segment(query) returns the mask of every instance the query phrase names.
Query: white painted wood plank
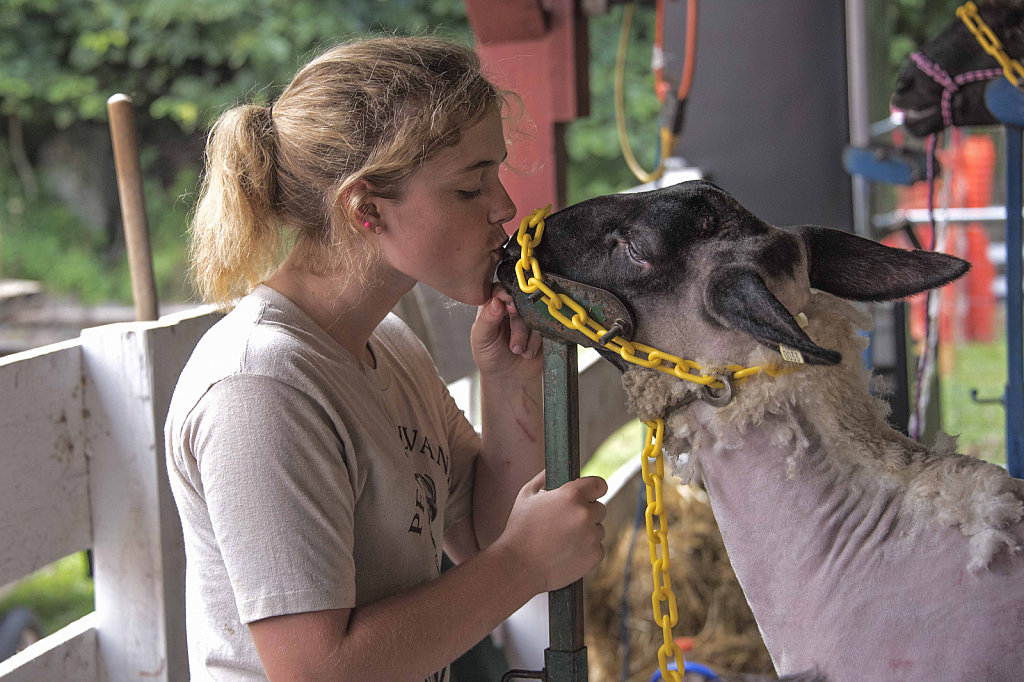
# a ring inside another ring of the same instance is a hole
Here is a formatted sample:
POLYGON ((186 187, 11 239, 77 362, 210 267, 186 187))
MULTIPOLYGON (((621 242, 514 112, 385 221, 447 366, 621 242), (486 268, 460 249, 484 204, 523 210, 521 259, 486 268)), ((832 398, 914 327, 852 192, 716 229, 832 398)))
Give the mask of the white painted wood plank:
POLYGON ((0 549, 0 585, 18 579, 51 562, 91 546, 88 479, 83 420, 83 389, 81 379, 81 348, 77 340, 0 358, 0 549))
POLYGON ((220 314, 208 312, 184 317, 172 324, 153 328, 147 333, 151 357, 155 358, 153 376, 153 403, 157 433, 158 486, 161 533, 161 551, 163 559, 163 594, 166 642, 169 664, 169 680, 188 680, 188 664, 185 631, 185 564, 184 543, 180 521, 170 488, 165 460, 163 429, 172 395, 180 373, 202 335, 220 318, 220 314))
POLYGON ((143 679, 161 681, 188 679, 187 658, 184 643, 184 557, 181 530, 169 489, 163 453, 163 424, 172 387, 197 340, 216 319, 214 315, 198 311, 153 322, 117 324, 83 331, 82 340, 86 407, 89 411, 90 490, 93 503, 95 597, 100 629, 98 664, 101 678, 113 682, 143 679))
POLYGON ((97 651, 96 613, 93 612, 34 644, 12 657, 0 662, 0 682, 98 682, 96 661, 97 651))

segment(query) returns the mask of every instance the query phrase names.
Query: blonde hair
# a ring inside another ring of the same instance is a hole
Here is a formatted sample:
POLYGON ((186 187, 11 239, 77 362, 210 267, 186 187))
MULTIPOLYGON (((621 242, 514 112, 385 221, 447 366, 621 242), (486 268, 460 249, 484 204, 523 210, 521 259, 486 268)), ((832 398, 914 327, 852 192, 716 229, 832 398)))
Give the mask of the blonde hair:
POLYGON ((204 301, 224 305, 251 290, 270 275, 284 257, 293 234, 297 253, 305 267, 318 274, 355 265, 374 258, 374 249, 357 228, 359 210, 369 196, 364 186, 370 186, 374 197, 400 199, 406 180, 423 162, 445 148, 458 143, 462 129, 503 108, 506 96, 483 76, 477 56, 469 48, 433 37, 380 37, 337 45, 303 67, 270 108, 246 103, 224 112, 215 123, 207 141, 206 166, 198 204, 191 223, 191 274, 196 291, 204 301))

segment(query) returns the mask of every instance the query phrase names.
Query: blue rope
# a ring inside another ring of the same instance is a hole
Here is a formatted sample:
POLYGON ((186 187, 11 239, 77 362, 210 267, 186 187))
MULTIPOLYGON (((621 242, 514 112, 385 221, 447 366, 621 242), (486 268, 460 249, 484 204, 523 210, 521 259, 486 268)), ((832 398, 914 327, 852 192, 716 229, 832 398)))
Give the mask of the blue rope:
MULTIPOLYGON (((710 668, 700 663, 684 661, 684 674, 692 672, 698 673, 702 675, 708 680, 714 681, 719 679, 718 675, 710 668)), ((655 671, 649 682, 657 682, 663 679, 660 669, 655 671)), ((678 670, 675 661, 668 663, 668 670, 678 670)))

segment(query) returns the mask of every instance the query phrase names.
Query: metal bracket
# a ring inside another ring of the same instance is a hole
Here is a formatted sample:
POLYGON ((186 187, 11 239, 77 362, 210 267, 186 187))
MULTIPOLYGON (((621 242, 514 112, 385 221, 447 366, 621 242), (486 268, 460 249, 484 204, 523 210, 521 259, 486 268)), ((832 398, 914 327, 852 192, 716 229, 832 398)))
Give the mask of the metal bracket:
POLYGON ((973 402, 977 404, 999 404, 1005 406, 1005 401, 1004 397, 981 399, 983 398, 978 398, 978 394, 977 389, 970 389, 970 397, 973 402))
MULTIPOLYGON (((586 310, 589 317, 608 329, 608 333, 616 332, 611 338, 618 336, 626 340, 631 340, 636 326, 629 307, 611 292, 548 273, 544 273, 543 282, 556 292, 568 295, 586 310)), ((538 291, 526 296, 518 287, 513 287, 512 294, 518 313, 529 328, 538 331, 544 336, 599 349, 609 338, 599 345, 577 330, 567 328, 549 314, 547 305, 540 300, 544 293, 538 291)), ((503 261, 499 266, 499 272, 504 268, 515 268, 515 262, 503 261)), ((515 279, 514 273, 502 273, 501 280, 507 275, 508 279, 515 279)), ((573 316, 569 310, 567 317, 573 316)))
POLYGON ((501 682, 509 682, 516 679, 528 679, 543 680, 547 681, 548 677, 546 668, 539 671, 535 671, 516 669, 510 670, 501 677, 501 682))

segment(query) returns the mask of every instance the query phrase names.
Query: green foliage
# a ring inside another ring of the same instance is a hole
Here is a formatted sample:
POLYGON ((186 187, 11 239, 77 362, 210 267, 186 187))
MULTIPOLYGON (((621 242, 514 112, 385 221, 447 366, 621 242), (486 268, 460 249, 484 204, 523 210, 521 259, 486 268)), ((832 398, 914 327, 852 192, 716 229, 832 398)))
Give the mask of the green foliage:
POLYGON ((0 0, 0 113, 17 113, 23 120, 48 121, 62 129, 79 120, 106 120, 105 99, 116 91, 131 94, 138 109, 155 119, 172 119, 185 133, 204 126, 229 104, 250 94, 258 101, 267 101, 311 54, 343 38, 373 30, 413 33, 444 26, 453 36, 468 40, 469 32, 460 0, 181 0, 0 0))
POLYGON ((94 588, 92 579, 88 575, 88 565, 85 552, 80 552, 57 561, 43 568, 21 581, 0 600, 0 615, 20 606, 31 610, 39 620, 44 636, 51 634, 94 610, 94 588))
MULTIPOLYGON (((626 165, 620 150, 616 128, 613 93, 614 73, 623 10, 620 6, 603 16, 591 18, 589 22, 591 108, 589 117, 570 124, 567 141, 570 164, 568 172, 568 199, 571 204, 595 196, 616 192, 640 184, 626 165)), ((658 124, 660 106, 654 91, 654 80, 650 64, 654 33, 654 13, 652 7, 640 6, 634 13, 629 50, 627 54, 625 82, 626 115, 631 144, 639 162, 647 169, 653 169, 658 140, 658 124)))
MULTIPOLYGON (((87 304, 115 301, 131 303, 132 295, 126 254, 120 241, 109 247, 106 235, 90 229, 65 205, 43 193, 31 200, 25 200, 13 186, 17 180, 0 172, 0 197, 7 197, 0 207, 0 270, 4 277, 42 281, 52 293, 71 295, 87 304)), ((192 293, 186 281, 185 231, 188 214, 194 203, 199 170, 188 166, 179 173, 173 184, 165 190, 156 179, 147 180, 144 186, 158 299, 162 301, 179 301, 188 299, 192 293)), ((0 144, 0 168, 5 160, 5 147, 0 144)))

